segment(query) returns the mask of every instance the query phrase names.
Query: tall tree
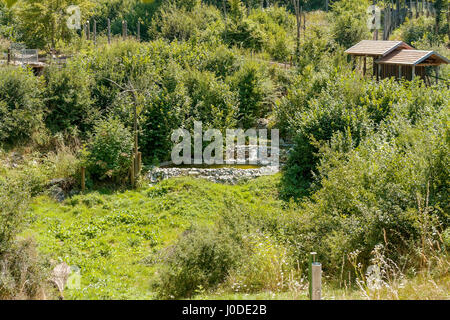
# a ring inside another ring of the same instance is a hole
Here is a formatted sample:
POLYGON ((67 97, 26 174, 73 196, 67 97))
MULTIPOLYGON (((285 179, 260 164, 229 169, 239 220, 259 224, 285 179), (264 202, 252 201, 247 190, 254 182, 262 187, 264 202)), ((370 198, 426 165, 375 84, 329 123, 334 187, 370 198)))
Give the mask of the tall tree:
POLYGON ((70 6, 77 5, 85 17, 95 5, 89 0, 22 0, 16 5, 18 6, 19 30, 22 35, 22 39, 28 46, 40 48, 49 50, 55 48, 58 41, 62 41, 67 42, 71 40, 76 31, 69 29, 67 22, 72 13, 67 10, 70 6))

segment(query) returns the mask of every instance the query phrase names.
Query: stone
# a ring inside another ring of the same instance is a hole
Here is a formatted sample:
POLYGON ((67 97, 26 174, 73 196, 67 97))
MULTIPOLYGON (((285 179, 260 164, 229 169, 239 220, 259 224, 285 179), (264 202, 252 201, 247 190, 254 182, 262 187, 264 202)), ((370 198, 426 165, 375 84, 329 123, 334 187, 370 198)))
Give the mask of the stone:
POLYGON ((51 187, 50 189, 50 193, 53 198, 57 201, 59 202, 63 202, 65 200, 66 196, 62 188, 55 185, 56 186, 51 187))

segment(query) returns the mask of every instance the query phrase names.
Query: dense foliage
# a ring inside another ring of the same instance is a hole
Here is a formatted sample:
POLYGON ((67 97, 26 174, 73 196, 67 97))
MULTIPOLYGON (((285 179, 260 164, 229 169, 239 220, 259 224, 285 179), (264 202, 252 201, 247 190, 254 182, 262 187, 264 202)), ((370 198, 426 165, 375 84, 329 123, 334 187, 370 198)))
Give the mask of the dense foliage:
MULTIPOLYGON (((0 298, 41 297, 42 270, 32 240, 18 240, 27 226, 37 239, 41 253, 80 267, 83 271, 82 290, 69 290, 70 298, 182 298, 215 293, 302 292, 309 252, 316 251, 328 278, 342 286, 357 278, 357 284, 367 283, 364 271, 370 264, 386 269, 384 282, 395 273, 396 279, 419 274, 427 280, 448 280, 450 154, 448 66, 441 67, 441 83, 388 79, 376 81, 370 70, 365 78, 343 50, 370 35, 367 26, 367 1, 351 0, 330 1, 330 12, 307 12, 297 40, 297 21, 290 1, 238 1, 193 1, 80 0, 83 20, 96 19, 99 33, 96 45, 65 25, 67 1, 25 1, 0 5, 0 51, 17 41, 39 49, 74 53, 65 63, 51 63, 40 77, 27 69, 14 66, 0 66, 0 258, 0 298), (144 179, 142 189, 120 192, 116 189, 126 188, 134 150, 134 118, 136 114, 139 152, 143 155, 144 168, 169 160, 172 148, 171 133, 178 128, 193 130, 195 121, 203 121, 203 129, 250 128, 261 125, 279 129, 288 155, 281 174, 230 187, 194 179, 172 179, 149 187, 144 179), (88 192, 79 195, 80 169, 87 167, 88 192), (114 38, 109 45, 104 35, 109 17, 114 38), (122 21, 128 21, 129 40, 121 39, 122 21), (141 41, 135 40, 139 20, 141 41), (28 221, 30 199, 33 220, 28 221), (55 192, 63 197, 54 202, 55 192)), ((441 15, 408 19, 391 36, 422 49, 432 49, 448 57, 448 22, 441 7, 441 15)), ((300 1, 305 9, 324 7, 322 1, 300 1)))
POLYGON ((94 128, 93 135, 83 151, 83 155, 86 167, 90 174, 94 177, 101 180, 108 178, 112 178, 117 181, 121 178, 126 177, 129 171, 132 159, 133 142, 132 135, 129 130, 124 127, 121 122, 116 119, 111 118, 106 120, 99 121, 94 128))
POLYGON ((10 67, 6 68, 0 68, 0 145, 15 145, 25 142, 30 141, 34 133, 42 128, 43 117, 45 112, 43 101, 41 81, 32 74, 31 71, 10 67))

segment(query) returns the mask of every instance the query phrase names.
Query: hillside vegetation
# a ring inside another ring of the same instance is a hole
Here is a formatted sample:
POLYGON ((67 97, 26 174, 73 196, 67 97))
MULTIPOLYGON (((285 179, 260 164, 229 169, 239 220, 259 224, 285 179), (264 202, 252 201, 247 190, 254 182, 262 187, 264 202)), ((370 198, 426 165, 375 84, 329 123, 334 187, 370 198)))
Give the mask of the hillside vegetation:
MULTIPOLYGON (((40 49, 41 55, 56 56, 38 77, 28 68, 0 64, 0 275, 0 299, 53 299, 63 295, 67 299, 156 299, 253 298, 306 299, 309 252, 316 251, 324 272, 324 297, 328 299, 449 299, 449 244, 450 114, 449 66, 442 66, 439 83, 390 79, 375 81, 370 63, 366 78, 344 52, 347 47, 371 36, 366 23, 369 1, 351 0, 334 1, 327 13, 319 0, 304 3, 306 23, 297 39, 297 25, 291 1, 277 1, 267 8, 258 1, 200 1, 75 1, 81 7, 83 20, 96 19, 99 32, 96 44, 82 35, 64 27, 57 5, 64 7, 67 2, 22 0, 13 5, 0 3, 0 51, 4 51, 14 41, 40 49), (290 145, 287 160, 280 174, 236 185, 222 185, 191 178, 172 179, 151 185, 145 174, 153 166, 171 159, 171 132, 182 127, 192 133, 195 121, 203 121, 203 129, 251 128, 261 123, 278 130, 284 143, 290 145), (81 269, 81 286, 57 293, 50 280, 53 267, 62 262, 81 269), (138 143, 144 164, 134 189, 128 176, 134 155, 134 113, 136 109, 138 143), (111 18, 113 38, 109 45, 105 33, 106 17, 111 18), (120 36, 122 19, 129 21, 129 38, 125 40, 120 36), (81 168, 87 168, 86 191, 81 192, 81 168), (141 22, 141 41, 136 40, 138 18, 141 22), (60 55, 71 56, 62 64, 60 55)), ((404 40, 420 49, 433 49, 448 57, 448 20, 443 6, 436 17, 409 18, 393 32, 392 38, 404 40)))

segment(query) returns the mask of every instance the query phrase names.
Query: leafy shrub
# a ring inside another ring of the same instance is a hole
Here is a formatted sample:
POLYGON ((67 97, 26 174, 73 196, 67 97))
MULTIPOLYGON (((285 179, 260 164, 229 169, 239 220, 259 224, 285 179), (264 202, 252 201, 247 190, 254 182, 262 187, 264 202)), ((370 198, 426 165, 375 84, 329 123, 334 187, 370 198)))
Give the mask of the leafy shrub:
POLYGON ((357 146, 361 138, 365 135, 367 130, 371 125, 366 109, 358 106, 359 88, 360 83, 356 77, 343 78, 335 82, 329 82, 324 90, 320 91, 320 96, 314 96, 307 100, 299 100, 302 105, 293 116, 293 128, 296 133, 294 140, 294 147, 289 157, 284 177, 285 193, 291 196, 301 196, 308 192, 319 160, 317 142, 330 140, 336 132, 344 132, 350 139, 348 147, 357 146))
POLYGON ((164 267, 160 272, 160 281, 157 288, 160 295, 166 298, 172 298, 189 297, 195 294, 197 290, 213 288, 225 280, 230 270, 239 263, 239 260, 242 255, 239 242, 241 237, 225 226, 221 228, 208 226, 202 227, 198 226, 186 231, 173 248, 170 249, 168 256, 164 262, 164 267))
POLYGON ((6 178, 0 177, 0 263, 2 267, 0 275, 0 299, 25 299, 42 298, 42 292, 44 272, 40 264, 40 260, 37 256, 34 243, 30 240, 20 240, 17 238, 19 233, 23 231, 28 218, 27 214, 29 198, 29 192, 26 181, 26 177, 14 179, 7 177, 6 178))
POLYGON ((193 121, 202 121, 205 128, 211 127, 219 129, 232 128, 235 123, 237 107, 238 104, 236 94, 231 89, 229 85, 222 80, 216 78, 211 72, 204 71, 202 72, 193 70, 187 74, 184 83, 191 102, 189 113, 189 121, 184 125, 188 128, 193 128, 193 121))
POLYGON ((278 292, 282 292, 291 288, 300 275, 298 271, 293 269, 293 256, 289 250, 266 235, 256 233, 247 235, 243 240, 246 254, 237 268, 231 271, 229 277, 223 286, 236 292, 244 292, 249 293, 265 291, 278 292))
POLYGON ((94 178, 102 180, 107 178, 122 179, 127 176, 131 165, 133 148, 133 140, 132 135, 128 129, 117 119, 100 120, 96 125, 92 136, 85 148, 83 154, 84 161, 88 171, 94 178))
POLYGON ((223 29, 223 24, 220 13, 217 9, 206 5, 199 9, 194 10, 181 7, 176 7, 172 4, 168 4, 160 9, 152 21, 149 32, 153 39, 162 38, 170 40, 170 41, 175 40, 183 41, 188 40, 194 37, 201 39, 203 38, 208 39, 208 34, 214 34, 219 35, 221 30, 223 29))
POLYGON ((81 68, 77 65, 69 63, 62 68, 54 67, 47 68, 45 73, 46 87, 45 91, 46 99, 46 104, 48 111, 46 118, 47 127, 53 132, 65 131, 72 127, 78 128, 82 133, 86 133, 92 126, 94 122, 99 116, 98 111, 93 104, 93 100, 91 97, 91 89, 94 84, 86 69, 81 68))
POLYGON ((39 78, 36 78, 29 70, 13 67, 5 67, 0 69, 0 144, 7 145, 16 145, 22 142, 29 142, 34 132, 41 128, 43 123, 44 107, 42 101, 42 87, 39 78))
POLYGON ((400 39, 413 46, 417 48, 422 42, 425 44, 427 50, 431 50, 428 48, 435 45, 439 43, 445 43, 447 34, 446 33, 447 27, 440 28, 438 35, 436 32, 436 24, 435 20, 432 16, 428 17, 425 14, 417 18, 407 18, 405 22, 397 29, 394 32, 392 38, 400 39))
POLYGON ((234 91, 238 92, 239 106, 239 112, 238 116, 239 124, 244 128, 249 128, 253 127, 258 119, 265 117, 270 109, 274 90, 270 79, 263 68, 258 64, 254 62, 248 62, 242 66, 242 68, 231 77, 230 80, 231 85, 234 91))
POLYGON ((186 89, 180 81, 175 78, 170 79, 168 75, 165 81, 165 86, 156 92, 152 98, 144 107, 142 114, 143 119, 141 123, 142 132, 141 135, 141 144, 145 157, 162 161, 168 160, 169 155, 173 144, 170 139, 173 130, 179 128, 182 124, 186 114, 189 109, 189 98, 187 95, 186 89))
POLYGON ((229 15, 230 19, 227 23, 226 28, 223 34, 224 41, 230 45, 257 50, 261 50, 264 42, 264 32, 259 24, 247 18, 246 17, 245 8, 240 0, 229 0, 230 11, 229 15))
POLYGON ((258 9, 252 11, 248 18, 249 20, 258 24, 259 28, 264 31, 263 49, 267 52, 276 60, 285 62, 293 51, 294 42, 291 35, 294 34, 294 29, 295 21, 294 16, 287 11, 284 7, 273 6, 264 10, 258 9))
MULTIPOLYGON (((423 118, 431 117, 434 112, 444 107, 448 91, 435 88, 427 88, 419 81, 404 84, 400 84, 392 79, 378 82, 373 81, 361 80, 356 76, 337 76, 314 79, 308 84, 289 94, 277 112, 283 118, 279 121, 288 121, 287 131, 294 135, 294 146, 290 155, 284 177, 284 183, 286 195, 297 196, 305 195, 317 173, 316 167, 321 157, 319 150, 319 145, 324 142, 328 143, 332 138, 339 140, 341 150, 349 150, 357 146, 370 132, 378 130, 379 126, 388 121, 395 115, 394 111, 406 121, 416 122, 423 118)), ((304 80, 300 77, 299 86, 305 84, 304 80)))
POLYGON ((360 41, 368 37, 367 17, 367 9, 369 5, 369 1, 365 0, 341 0, 333 3, 332 6, 333 32, 336 42, 346 48, 348 48, 360 41))

